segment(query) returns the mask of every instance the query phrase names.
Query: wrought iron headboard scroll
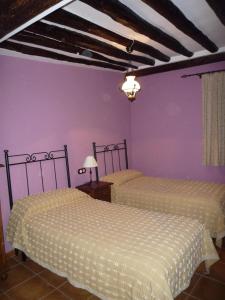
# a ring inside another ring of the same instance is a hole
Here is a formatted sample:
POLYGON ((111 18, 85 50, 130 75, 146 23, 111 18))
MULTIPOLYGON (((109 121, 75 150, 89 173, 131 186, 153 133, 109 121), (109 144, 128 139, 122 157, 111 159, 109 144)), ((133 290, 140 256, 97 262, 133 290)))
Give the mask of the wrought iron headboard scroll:
POLYGON ((26 182, 27 190, 27 194, 30 195, 30 188, 29 181, 27 165, 31 163, 39 163, 40 172, 42 189, 43 193, 45 190, 43 174, 42 163, 46 161, 52 161, 53 163, 54 174, 55 184, 56 190, 58 186, 56 170, 55 160, 60 159, 65 159, 67 179, 68 187, 71 187, 70 173, 69 166, 68 156, 67 145, 64 145, 64 149, 60 150, 55 150, 48 152, 37 152, 30 154, 26 154, 28 153, 23 154, 9 155, 9 150, 4 150, 5 156, 5 165, 6 169, 7 179, 9 198, 10 210, 13 206, 13 201, 12 186, 10 168, 11 166, 20 165, 24 165, 25 167, 26 182), (17 158, 16 161, 13 161, 13 158, 17 158))
MULTIPOLYGON (((118 156, 118 160, 119 170, 122 170, 121 165, 121 151, 124 151, 125 165, 126 169, 128 169, 128 161, 127 146, 126 139, 124 139, 123 142, 113 144, 105 145, 96 145, 95 141, 94 143, 93 141, 93 153, 96 160, 97 162, 98 154, 103 154, 104 163, 104 167, 105 175, 107 175, 107 174, 106 153, 110 153, 110 155, 112 170, 114 173, 115 169, 115 165, 113 153, 116 152, 118 156)), ((96 180, 99 181, 99 176, 98 167, 95 168, 96 176, 96 180)))

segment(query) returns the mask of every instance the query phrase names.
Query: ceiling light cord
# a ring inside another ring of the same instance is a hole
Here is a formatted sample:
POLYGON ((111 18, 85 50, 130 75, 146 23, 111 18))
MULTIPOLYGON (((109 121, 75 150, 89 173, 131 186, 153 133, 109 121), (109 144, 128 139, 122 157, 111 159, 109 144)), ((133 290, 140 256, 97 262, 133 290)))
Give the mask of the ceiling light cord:
POLYGON ((127 46, 126 49, 129 54, 131 54, 133 51, 133 47, 135 42, 133 39, 130 44, 130 45, 127 46))
MULTIPOLYGON (((136 94, 140 89, 140 84, 135 80, 135 76, 133 75, 129 75, 129 73, 133 70, 131 69, 130 68, 126 74, 124 83, 123 83, 121 88, 128 98, 129 101, 132 102, 136 99, 136 94)), ((132 53, 134 44, 135 41, 133 39, 130 44, 126 48, 127 52, 130 54, 132 53)), ((130 55, 130 62, 131 64, 132 55, 130 55)))

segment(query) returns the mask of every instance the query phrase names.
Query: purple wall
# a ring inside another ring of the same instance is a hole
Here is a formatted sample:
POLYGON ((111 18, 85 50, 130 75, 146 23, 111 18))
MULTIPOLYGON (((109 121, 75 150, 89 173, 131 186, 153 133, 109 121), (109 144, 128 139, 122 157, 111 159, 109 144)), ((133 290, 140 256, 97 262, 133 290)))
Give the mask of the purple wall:
POLYGON ((131 112, 131 125, 132 157, 133 167, 142 170, 146 175, 159 176, 173 178, 181 178, 205 180, 225 183, 225 167, 206 167, 202 165, 202 121, 201 80, 197 77, 193 77, 182 79, 180 75, 222 69, 225 67, 225 62, 214 64, 158 74, 145 77, 139 79, 142 89, 136 100, 132 105, 131 112))
MULTIPOLYGON (((93 140, 99 143, 110 143, 127 138, 130 155, 131 166, 141 170, 147 175, 159 176, 175 178, 188 178, 209 180, 219 182, 225 182, 225 168, 202 167, 202 149, 201 82, 197 76, 185 79, 179 78, 183 74, 225 68, 225 62, 206 66, 171 72, 140 78, 142 89, 134 103, 130 104, 126 98, 118 89, 123 76, 119 73, 34 61, 4 56, 0 56, 0 118, 1 122, 0 131, 0 163, 4 163, 3 150, 8 149, 13 153, 19 153, 58 149, 64 144, 68 145, 71 176, 73 187, 88 180, 88 174, 77 175, 77 169, 82 166, 85 156, 92 152, 91 144, 93 140)), ((1 168, 0 173, 0 197, 5 230, 9 213, 8 196, 6 186, 5 168, 1 168)), ((25 189, 24 180, 24 171, 16 170, 13 179, 16 183, 15 198, 24 196, 25 189)), ((38 171, 34 171, 37 185, 32 186, 32 192, 37 192, 40 187, 40 178, 38 171)), ((53 187, 49 179, 46 184, 49 189, 53 187)))
MULTIPOLYGON (((81 167, 86 156, 92 152, 91 144, 94 140, 99 143, 110 143, 114 141, 119 141, 126 137, 129 144, 130 134, 130 104, 121 93, 118 86, 124 76, 119 73, 41 62, 4 56, 0 56, 0 118, 1 122, 0 131, 0 163, 4 163, 3 150, 8 149, 13 153, 19 153, 58 149, 62 148, 63 144, 68 144, 71 178, 74 186, 89 180, 88 174, 78 175, 76 170, 81 167)), ((0 173, 0 196, 4 225, 5 229, 9 213, 8 197, 6 186, 5 168, 1 168, 0 173)), ((25 189, 21 182, 24 176, 24 171, 18 172, 16 197, 22 197, 25 189)), ((35 185, 33 191, 37 192, 35 185)))

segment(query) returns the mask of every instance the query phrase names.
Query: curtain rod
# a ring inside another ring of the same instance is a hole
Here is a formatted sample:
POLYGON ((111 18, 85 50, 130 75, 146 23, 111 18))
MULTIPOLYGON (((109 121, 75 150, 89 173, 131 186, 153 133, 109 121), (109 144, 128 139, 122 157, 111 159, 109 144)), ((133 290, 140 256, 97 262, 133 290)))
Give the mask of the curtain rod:
POLYGON ((199 73, 189 74, 182 75, 181 78, 185 78, 195 76, 199 76, 200 77, 204 74, 208 74, 217 72, 221 72, 225 71, 225 69, 221 69, 223 70, 218 70, 206 72, 199 73))

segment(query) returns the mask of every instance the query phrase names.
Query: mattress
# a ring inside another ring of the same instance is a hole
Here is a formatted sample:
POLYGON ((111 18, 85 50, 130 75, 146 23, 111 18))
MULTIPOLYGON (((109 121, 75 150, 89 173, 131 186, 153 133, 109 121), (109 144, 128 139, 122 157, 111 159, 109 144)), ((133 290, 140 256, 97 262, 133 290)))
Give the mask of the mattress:
POLYGON ((7 238, 13 246, 25 252, 28 257, 57 274, 66 277, 75 286, 81 287, 106 300, 171 300, 187 287, 195 270, 202 261, 206 262, 207 267, 219 259, 209 233, 205 226, 196 221, 191 221, 187 218, 132 208, 126 206, 109 203, 94 199, 75 189, 66 189, 27 197, 15 203, 10 217, 7 229, 7 238))
POLYGON ((222 237, 225 237, 225 184, 219 184, 207 182, 190 180, 170 179, 144 176, 141 172, 134 170, 125 170, 102 177, 102 180, 114 183, 111 187, 112 191, 112 202, 144 209, 189 217, 195 219, 204 224, 210 232, 212 237, 216 238, 219 244, 222 237))

